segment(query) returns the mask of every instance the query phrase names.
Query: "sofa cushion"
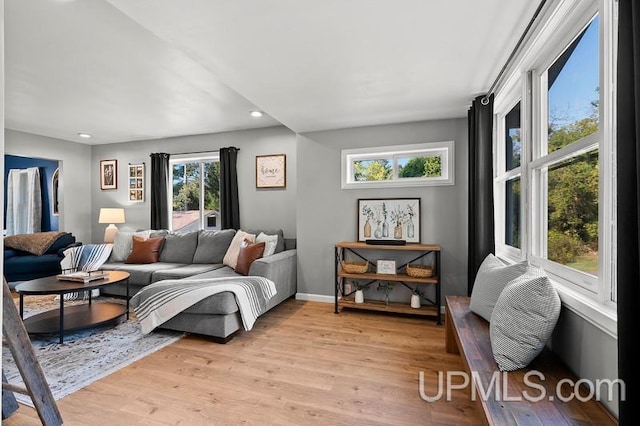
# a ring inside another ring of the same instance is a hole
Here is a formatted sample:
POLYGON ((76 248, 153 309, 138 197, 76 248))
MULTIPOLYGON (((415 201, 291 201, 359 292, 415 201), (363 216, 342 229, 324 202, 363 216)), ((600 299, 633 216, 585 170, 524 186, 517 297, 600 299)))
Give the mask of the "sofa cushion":
POLYGON ((248 275, 251 264, 257 259, 262 258, 265 248, 265 242, 252 243, 249 239, 245 239, 242 243, 239 251, 237 263, 235 269, 236 272, 242 275, 248 275))
POLYGON ((226 266, 207 272, 195 275, 190 278, 196 279, 214 278, 227 277, 237 277, 240 275, 230 267, 226 266))
POLYGON ((259 230, 250 230, 246 231, 252 234, 258 235, 261 233, 268 235, 277 235, 278 239, 274 253, 278 253, 285 250, 285 242, 284 233, 282 229, 274 230, 263 230, 257 229, 259 230))
POLYGON ((246 239, 250 240, 251 242, 255 242, 255 234, 251 234, 241 230, 238 230, 235 234, 225 255, 223 259, 223 264, 235 269, 237 264, 238 256, 242 242, 246 239))
POLYGON ((125 261, 128 264, 139 264, 156 263, 158 261, 164 240, 164 238, 160 237, 144 239, 142 237, 134 236, 133 239, 133 244, 131 252, 125 261))
POLYGON ((144 239, 149 238, 149 231, 140 231, 136 232, 128 231, 117 231, 115 235, 111 255, 108 262, 124 262, 130 254, 132 247, 132 238, 134 235, 144 239))
POLYGON ((174 269, 187 265, 172 263, 163 263, 159 262, 150 264, 127 264, 120 262, 108 263, 103 264, 103 270, 122 270, 130 273, 129 282, 130 285, 147 285, 151 283, 153 273, 165 269, 174 269))
POLYGON ((193 259, 193 264, 215 264, 222 263, 225 255, 236 233, 236 231, 232 229, 216 231, 204 230, 199 232, 198 239, 198 244, 193 259))
POLYGON ((195 264, 180 266, 176 268, 164 269, 154 272, 151 279, 151 283, 168 279, 180 279, 189 277, 206 272, 221 268, 225 265, 219 264, 195 264))
POLYGON ((162 262, 192 264, 198 241, 198 231, 194 231, 187 233, 171 233, 165 236, 164 245, 160 253, 160 261, 162 262))

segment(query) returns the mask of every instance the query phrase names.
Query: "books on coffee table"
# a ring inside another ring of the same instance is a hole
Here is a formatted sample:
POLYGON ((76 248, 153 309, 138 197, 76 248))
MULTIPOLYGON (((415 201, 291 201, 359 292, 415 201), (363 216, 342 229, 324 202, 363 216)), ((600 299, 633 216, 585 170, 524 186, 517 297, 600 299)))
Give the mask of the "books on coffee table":
POLYGON ((87 283, 89 282, 106 278, 110 275, 105 271, 94 271, 88 272, 84 271, 76 272, 56 275, 57 280, 80 282, 87 283))

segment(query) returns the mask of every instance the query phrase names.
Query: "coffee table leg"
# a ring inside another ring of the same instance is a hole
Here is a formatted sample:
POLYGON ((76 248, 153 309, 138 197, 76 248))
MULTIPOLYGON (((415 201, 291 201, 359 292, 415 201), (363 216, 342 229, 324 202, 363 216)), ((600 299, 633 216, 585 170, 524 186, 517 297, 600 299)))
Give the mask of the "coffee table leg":
POLYGON ((130 309, 129 302, 129 279, 127 279, 126 282, 126 319, 129 320, 129 307, 130 309))
POLYGON ((63 343, 64 325, 64 294, 60 294, 60 305, 59 326, 59 343, 61 344, 63 343))
POLYGON ((20 317, 23 321, 24 319, 23 315, 24 311, 24 304, 23 300, 24 296, 23 294, 20 294, 19 299, 19 303, 20 317))

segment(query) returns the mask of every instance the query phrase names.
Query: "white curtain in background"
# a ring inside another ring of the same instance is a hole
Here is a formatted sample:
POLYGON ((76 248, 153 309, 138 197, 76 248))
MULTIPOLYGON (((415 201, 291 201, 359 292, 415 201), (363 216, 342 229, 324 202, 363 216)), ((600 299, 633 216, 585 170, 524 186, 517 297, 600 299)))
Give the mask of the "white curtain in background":
POLYGON ((33 233, 41 231, 42 204, 40 175, 37 167, 23 169, 11 169, 8 176, 7 191, 6 235, 12 235, 33 233))

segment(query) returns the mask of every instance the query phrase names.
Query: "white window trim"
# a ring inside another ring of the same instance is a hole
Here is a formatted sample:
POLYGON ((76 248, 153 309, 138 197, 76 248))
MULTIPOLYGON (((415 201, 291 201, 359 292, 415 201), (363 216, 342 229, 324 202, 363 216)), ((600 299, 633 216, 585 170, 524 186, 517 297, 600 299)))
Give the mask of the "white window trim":
MULTIPOLYGON (((539 75, 533 69, 546 69, 584 27, 585 23, 597 12, 600 18, 600 130, 579 143, 587 149, 595 140, 599 145, 600 188, 599 211, 599 240, 600 274, 597 292, 579 286, 554 273, 553 262, 533 256, 529 251, 533 243, 526 240, 537 231, 529 203, 538 192, 530 175, 522 181, 521 189, 523 222, 522 251, 496 242, 496 254, 505 261, 511 263, 527 259, 546 268, 552 282, 558 291, 564 306, 612 337, 617 338, 617 311, 614 293, 616 288, 615 253, 616 242, 615 173, 615 65, 616 46, 617 4, 614 0, 563 0, 547 5, 541 15, 542 19, 535 24, 522 49, 507 71, 504 81, 498 85, 496 92, 496 124, 501 114, 507 114, 515 103, 516 93, 522 87, 522 157, 528 156, 525 161, 527 176, 532 170, 532 166, 538 166, 542 163, 537 161, 543 153, 535 152, 538 148, 530 145, 530 140, 539 140, 542 135, 540 123, 532 123, 531 111, 541 111, 540 98, 526 91, 528 87, 535 93, 541 93, 539 75), (530 83, 524 85, 525 77, 530 83)), ((510 176, 497 169, 495 183, 496 188, 510 176)), ((558 150, 545 163, 551 158, 558 161, 570 152, 558 150)), ((504 224, 496 214, 496 229, 504 224)), ((504 208, 504 204, 496 204, 496 213, 504 208)), ((501 152, 498 144, 494 149, 494 153, 501 152)))
POLYGON ((432 186, 455 185, 455 144, 453 140, 452 141, 438 142, 416 144, 388 146, 342 150, 341 154, 342 160, 341 175, 342 189, 382 188, 391 187, 432 186), (397 168, 396 157, 408 155, 428 155, 432 153, 440 154, 442 158, 442 177, 406 178, 398 179, 397 174, 397 168), (391 180, 381 181, 358 182, 353 180, 353 162, 362 159, 377 159, 391 159, 393 163, 393 176, 391 180))
MULTIPOLYGON (((204 167, 204 163, 209 162, 220 162, 220 157, 219 152, 212 152, 210 153, 188 154, 171 154, 169 161, 169 180, 170 184, 168 190, 168 198, 173 203, 173 167, 175 164, 194 163, 199 163, 200 173, 201 178, 199 206, 199 228, 204 230, 204 213, 203 204, 205 197, 205 186, 202 184, 205 172, 204 167)), ((170 206, 169 217, 169 230, 173 230, 173 225, 172 221, 173 217, 171 204, 170 206)))

